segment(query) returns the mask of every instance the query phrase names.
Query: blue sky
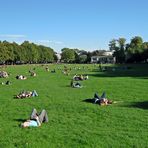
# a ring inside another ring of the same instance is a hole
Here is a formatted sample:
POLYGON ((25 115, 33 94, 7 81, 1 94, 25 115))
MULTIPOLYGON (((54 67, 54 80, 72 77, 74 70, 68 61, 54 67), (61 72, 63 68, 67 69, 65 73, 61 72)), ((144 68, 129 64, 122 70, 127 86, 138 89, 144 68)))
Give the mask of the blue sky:
POLYGON ((98 49, 108 49, 108 44, 111 39, 116 38, 125 37, 129 43, 130 39, 135 36, 141 36, 144 41, 148 41, 148 8, 148 0, 0 0, 0 16, 1 20, 0 25, 0 40, 14 41, 20 43, 26 40, 40 44, 52 47, 54 50, 59 52, 64 47, 84 49, 85 50, 90 51, 98 49))

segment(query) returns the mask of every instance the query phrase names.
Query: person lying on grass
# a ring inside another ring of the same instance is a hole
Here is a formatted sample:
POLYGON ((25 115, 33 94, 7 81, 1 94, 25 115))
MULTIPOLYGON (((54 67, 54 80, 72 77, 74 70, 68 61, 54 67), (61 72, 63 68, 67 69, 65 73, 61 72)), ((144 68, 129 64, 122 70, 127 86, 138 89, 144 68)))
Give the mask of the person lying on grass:
POLYGON ((16 79, 22 80, 26 80, 27 78, 27 77, 22 75, 18 75, 17 74, 16 79))
POLYGON ((101 97, 97 94, 99 93, 95 93, 94 96, 93 101, 94 99, 94 104, 98 104, 102 106, 103 105, 108 105, 114 103, 112 101, 107 99, 106 97, 106 93, 104 91, 102 95, 101 96, 101 97))
POLYGON ((0 78, 7 78, 8 77, 8 73, 4 71, 0 71, 0 78))
POLYGON ((10 81, 6 81, 6 83, 3 82, 0 84, 5 85, 11 85, 11 82, 10 81))
POLYGON ((16 98, 21 99, 29 97, 35 97, 39 95, 37 94, 36 90, 32 90, 34 91, 23 91, 19 93, 16 97, 16 98))
POLYGON ((29 76, 35 77, 36 75, 36 73, 32 71, 28 72, 32 75, 29 76))
POLYGON ((83 86, 79 83, 81 82, 74 82, 72 79, 71 81, 71 85, 70 83, 71 87, 76 88, 82 88, 83 86))
POLYGON ((52 72, 50 73, 56 73, 56 70, 54 69, 50 71, 52 72))
POLYGON ((45 68, 47 72, 49 71, 49 67, 47 67, 45 68))
POLYGON ((30 119, 25 121, 25 122, 21 124, 21 127, 25 128, 28 127, 37 127, 42 126, 40 125, 44 122, 48 122, 48 116, 46 110, 44 109, 39 113, 41 114, 38 114, 36 109, 33 109, 33 110, 30 116, 30 119))
POLYGON ((82 80, 80 81, 84 80, 87 80, 88 79, 88 75, 79 75, 75 74, 73 78, 73 80, 77 81, 82 80))

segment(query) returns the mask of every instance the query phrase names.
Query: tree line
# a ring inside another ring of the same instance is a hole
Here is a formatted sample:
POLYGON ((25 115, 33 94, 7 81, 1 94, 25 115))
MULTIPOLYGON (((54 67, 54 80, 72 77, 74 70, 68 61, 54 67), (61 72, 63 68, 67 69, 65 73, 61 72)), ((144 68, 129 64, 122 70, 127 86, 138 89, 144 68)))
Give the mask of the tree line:
POLYGON ((28 42, 30 41, 25 41, 20 45, 14 42, 12 43, 10 43, 6 41, 0 41, 0 63, 3 64, 14 64, 21 63, 47 63, 52 62, 57 59, 56 58, 54 50, 49 47, 46 47, 41 45, 37 45, 33 43, 28 42))
POLYGON ((143 40, 140 36, 137 36, 133 37, 130 41, 130 43, 126 43, 126 39, 124 38, 114 39, 109 42, 109 48, 112 52, 113 50, 113 56, 116 57, 116 62, 119 63, 131 63, 144 62, 148 62, 148 42, 143 42, 143 40))
MULTIPOLYGON (((20 46, 16 42, 10 43, 6 41, 0 41, 0 63, 2 64, 6 64, 27 63, 46 63, 57 62, 57 58, 56 53, 52 48, 43 46, 44 45, 37 45, 28 41, 24 41, 20 46)), ((109 42, 109 50, 113 52, 113 56, 116 57, 116 63, 127 63, 144 62, 148 62, 148 42, 143 42, 143 39, 139 36, 134 36, 130 41, 130 43, 126 43, 126 39, 124 38, 114 39, 109 42)), ((106 51, 104 50, 100 50, 88 51, 77 49, 76 49, 65 48, 61 49, 61 62, 70 63, 90 63, 91 61, 91 57, 94 56, 100 56, 106 51)))
POLYGON ((100 56, 106 51, 104 50, 97 50, 91 51, 93 52, 83 50, 77 49, 64 48, 60 51, 62 51, 61 56, 61 61, 67 63, 90 63, 91 61, 91 57, 94 56, 100 56))
MULTIPOLYGON (((144 62, 148 62, 148 42, 143 42, 143 40, 140 36, 136 36, 131 39, 130 43, 126 43, 126 39, 124 38, 114 39, 109 42, 109 50, 112 51, 113 51, 113 55, 116 59, 116 63, 131 63, 144 62)), ((94 56, 100 56, 106 51, 104 50, 96 50, 91 52, 83 51, 85 50, 74 49, 64 48, 60 51, 62 51, 61 57, 64 62, 77 63, 90 63, 91 61, 91 57, 94 56)))

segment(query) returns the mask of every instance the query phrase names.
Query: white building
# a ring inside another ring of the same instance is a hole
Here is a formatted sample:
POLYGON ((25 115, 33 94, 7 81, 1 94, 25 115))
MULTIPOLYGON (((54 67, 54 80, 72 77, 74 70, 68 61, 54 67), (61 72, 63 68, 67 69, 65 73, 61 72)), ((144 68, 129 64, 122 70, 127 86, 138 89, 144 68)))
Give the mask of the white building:
POLYGON ((57 63, 59 63, 61 59, 61 54, 60 53, 56 53, 57 58, 57 60, 58 58, 57 63))
POLYGON ((96 56, 92 56, 91 59, 91 63, 115 63, 116 61, 114 56, 113 58, 113 52, 109 51, 104 52, 102 55, 96 56))

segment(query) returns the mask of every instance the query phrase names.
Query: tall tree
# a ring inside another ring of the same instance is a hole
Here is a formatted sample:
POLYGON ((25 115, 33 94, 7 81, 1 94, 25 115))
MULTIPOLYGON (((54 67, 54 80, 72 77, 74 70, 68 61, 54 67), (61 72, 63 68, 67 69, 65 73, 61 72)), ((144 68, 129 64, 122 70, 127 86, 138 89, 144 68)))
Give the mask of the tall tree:
POLYGON ((118 39, 114 39, 109 42, 109 47, 110 51, 113 51, 113 55, 116 59, 116 62, 119 63, 124 63, 125 61, 125 45, 126 39, 124 38, 120 38, 118 39))
POLYGON ((119 38, 118 40, 119 48, 118 55, 118 59, 119 63, 124 63, 125 61, 125 46, 126 48, 125 44, 126 40, 125 38, 119 38))
POLYGON ((61 58, 63 60, 65 61, 63 62, 69 62, 67 63, 75 61, 75 51, 72 49, 67 48, 63 48, 61 51, 62 51, 61 58))
POLYGON ((143 48, 142 47, 143 43, 143 39, 141 37, 137 36, 133 37, 135 38, 132 38, 130 43, 129 46, 126 51, 127 53, 127 58, 128 56, 127 61, 130 62, 138 62, 142 61, 142 56, 141 56, 143 52, 143 48))

